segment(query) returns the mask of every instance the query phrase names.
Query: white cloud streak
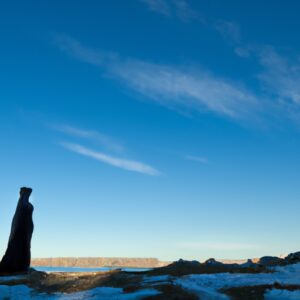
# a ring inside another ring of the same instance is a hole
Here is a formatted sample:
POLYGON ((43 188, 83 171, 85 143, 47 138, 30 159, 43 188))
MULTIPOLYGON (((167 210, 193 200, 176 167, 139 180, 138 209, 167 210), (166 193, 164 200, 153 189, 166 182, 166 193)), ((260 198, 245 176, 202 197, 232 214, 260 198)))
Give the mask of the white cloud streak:
POLYGON ((300 105, 300 59, 292 61, 279 55, 272 47, 267 47, 262 50, 259 55, 260 63, 263 67, 263 71, 258 76, 260 80, 264 83, 265 87, 269 89, 269 92, 276 96, 280 99, 280 103, 281 102, 300 105))
MULTIPOLYGON (((55 39, 56 45, 63 51, 75 58, 98 67, 112 77, 150 100, 185 114, 191 112, 200 112, 207 111, 237 120, 257 120, 260 114, 266 114, 270 116, 285 114, 294 119, 299 117, 300 93, 300 59, 292 61, 279 55, 272 47, 265 47, 251 52, 258 55, 258 61, 262 69, 257 78, 261 87, 260 91, 253 92, 241 83, 217 76, 203 69, 199 69, 195 72, 179 66, 156 64, 135 59, 125 59, 116 54, 108 52, 95 50, 84 46, 79 42, 67 36, 60 36, 55 39)), ((230 26, 234 39, 239 37, 238 31, 230 26)), ((238 55, 246 57, 250 55, 247 48, 247 52, 239 50, 238 55)))
POLYGON ((99 51, 99 53, 92 49, 85 47, 79 42, 68 37, 61 36, 55 40, 60 49, 72 56, 83 61, 102 68, 112 76, 121 81, 127 86, 151 100, 161 104, 170 108, 176 109, 185 113, 187 110, 206 111, 211 111, 221 115, 237 119, 243 118, 250 115, 259 108, 259 102, 255 95, 245 88, 242 84, 222 78, 216 76, 206 71, 202 70, 194 72, 183 70, 179 67, 165 65, 155 64, 134 59, 121 59, 116 55, 99 51), (106 57, 105 62, 102 62, 103 57, 106 57))
POLYGON ((222 20, 220 20, 215 23, 215 28, 223 37, 223 38, 227 40, 235 43, 239 43, 240 41, 240 28, 238 24, 230 21, 222 20))
POLYGON ((162 175, 159 171, 152 167, 148 165, 141 162, 130 160, 125 159, 108 155, 101 152, 95 151, 81 145, 77 144, 64 142, 60 144, 65 148, 71 151, 94 159, 105 163, 113 166, 119 168, 126 170, 140 173, 148 175, 155 176, 162 175))
POLYGON ((273 46, 265 45, 242 45, 239 25, 233 22, 221 21, 217 23, 216 29, 221 33, 225 40, 231 41, 234 46, 234 53, 240 57, 247 58, 254 58, 256 63, 262 68, 257 77, 261 89, 260 93, 265 100, 265 107, 270 115, 276 115, 282 117, 287 117, 299 124, 300 102, 300 56, 292 58, 294 55, 281 55, 273 46))
POLYGON ((191 8, 187 1, 183 0, 173 0, 173 5, 174 5, 177 16, 183 21, 189 21, 193 19, 198 19, 202 21, 202 19, 196 11, 191 8))
POLYGON ((193 19, 197 19, 201 20, 200 16, 199 15, 196 11, 192 9, 186 0, 139 0, 142 2, 146 4, 151 11, 155 12, 168 17, 174 16, 179 18, 182 21, 189 21, 193 19))
POLYGON ((124 148, 123 146, 119 144, 109 137, 101 133, 94 130, 86 130, 74 127, 69 125, 63 124, 56 124, 50 126, 55 130, 71 136, 82 138, 86 139, 93 140, 100 143, 103 146, 107 148, 116 152, 121 152, 125 149, 124 148))
POLYGON ((103 66, 107 63, 110 63, 111 61, 115 61, 119 58, 115 53, 111 52, 103 51, 98 50, 83 46, 79 41, 70 37, 66 35, 60 34, 53 34, 53 43, 62 51, 68 54, 73 57, 90 64, 96 66, 103 66))
POLYGON ((240 57, 246 58, 250 57, 250 50, 246 47, 236 47, 234 50, 235 54, 240 57))
POLYGON ((140 0, 147 5, 149 9, 153 11, 164 15, 169 16, 171 15, 171 9, 167 1, 163 0, 140 0))
POLYGON ((208 164, 208 162, 209 162, 207 158, 203 157, 188 155, 186 155, 185 158, 187 160, 193 161, 203 164, 208 164))
POLYGON ((238 83, 219 78, 203 70, 199 70, 195 73, 181 70, 175 67, 155 64, 134 60, 127 60, 126 62, 112 66, 111 71, 117 77, 134 90, 159 103, 166 106, 184 110, 194 110, 201 111, 206 110, 214 112, 218 114, 238 119, 247 115, 258 108, 259 103, 254 94, 238 83))

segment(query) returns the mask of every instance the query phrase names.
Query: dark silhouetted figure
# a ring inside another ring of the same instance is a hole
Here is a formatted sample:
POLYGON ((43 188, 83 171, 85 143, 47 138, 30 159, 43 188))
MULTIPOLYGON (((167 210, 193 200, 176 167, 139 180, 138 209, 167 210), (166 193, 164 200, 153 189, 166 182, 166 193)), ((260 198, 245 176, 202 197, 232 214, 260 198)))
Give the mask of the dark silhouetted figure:
POLYGON ((1 261, 0 266, 0 272, 8 273, 21 272, 27 271, 30 265, 31 255, 31 239, 33 231, 33 220, 32 222, 33 205, 29 202, 29 198, 31 194, 32 190, 31 188, 22 187, 20 190, 20 196, 12 223, 10 235, 6 252, 1 261))

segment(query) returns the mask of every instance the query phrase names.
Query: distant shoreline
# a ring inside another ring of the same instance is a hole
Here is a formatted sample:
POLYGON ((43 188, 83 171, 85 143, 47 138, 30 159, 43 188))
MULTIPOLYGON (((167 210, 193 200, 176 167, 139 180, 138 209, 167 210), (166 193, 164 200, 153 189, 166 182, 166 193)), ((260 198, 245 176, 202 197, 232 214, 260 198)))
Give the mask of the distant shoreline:
POLYGON ((60 267, 76 267, 87 268, 110 267, 116 267, 139 268, 153 268, 165 266, 170 264, 172 262, 167 262, 161 261, 156 258, 128 258, 112 257, 108 258, 104 257, 54 257, 52 258, 35 258, 31 259, 31 266, 60 267))
MULTIPOLYGON (((137 258, 115 257, 55 257, 51 258, 35 258, 31 259, 31 266, 52 267, 67 267, 90 268, 112 267, 129 268, 154 268, 166 266, 170 264, 170 261, 161 261, 156 258, 137 258)), ((223 263, 228 264, 236 263, 239 264, 245 263, 248 259, 239 259, 235 260, 225 259, 219 259, 217 260, 223 263)), ((251 259, 255 262, 259 259, 251 259)))

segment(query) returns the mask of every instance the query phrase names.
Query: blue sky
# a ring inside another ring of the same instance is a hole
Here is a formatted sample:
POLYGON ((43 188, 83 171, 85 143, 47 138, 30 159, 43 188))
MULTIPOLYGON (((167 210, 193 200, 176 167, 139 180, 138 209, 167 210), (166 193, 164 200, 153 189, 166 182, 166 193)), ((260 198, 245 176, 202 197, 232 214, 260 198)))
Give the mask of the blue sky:
POLYGON ((37 257, 62 256, 110 256, 155 257, 166 260, 178 259, 237 258, 279 254, 299 250, 298 233, 299 222, 300 118, 300 53, 298 1, 215 1, 161 0, 105 1, 27 1, 1 2, 0 7, 1 70, 0 151, 1 162, 0 221, 0 251, 4 252, 8 238, 10 223, 16 204, 19 187, 28 186, 33 188, 35 230, 32 243, 32 256, 37 257))

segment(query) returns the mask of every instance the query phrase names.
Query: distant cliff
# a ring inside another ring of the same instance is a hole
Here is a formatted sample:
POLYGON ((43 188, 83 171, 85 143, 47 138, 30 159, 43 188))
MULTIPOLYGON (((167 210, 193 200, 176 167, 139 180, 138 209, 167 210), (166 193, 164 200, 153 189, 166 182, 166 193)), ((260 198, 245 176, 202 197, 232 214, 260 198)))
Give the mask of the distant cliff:
POLYGON ((119 267, 142 268, 152 268, 166 266, 171 262, 162 262, 155 258, 122 258, 114 257, 110 258, 98 257, 57 257, 55 258, 33 258, 31 261, 31 266, 40 266, 63 267, 119 267))

